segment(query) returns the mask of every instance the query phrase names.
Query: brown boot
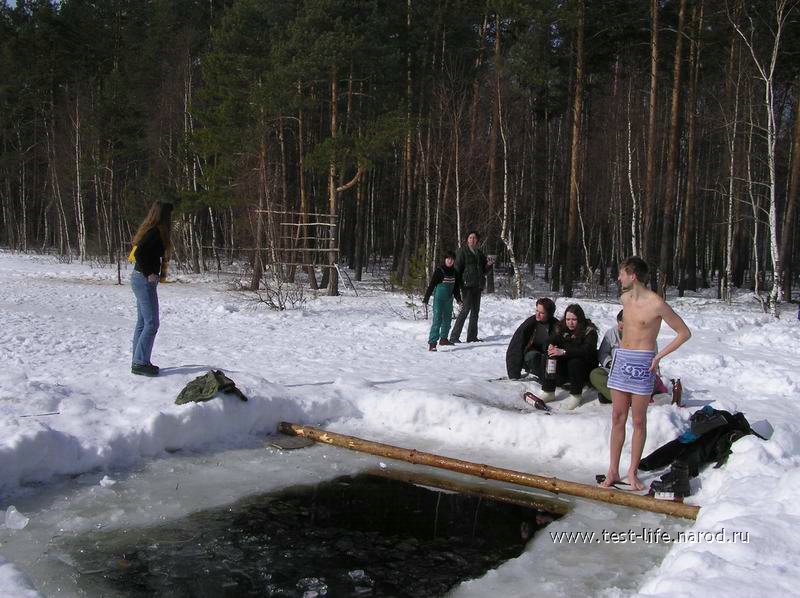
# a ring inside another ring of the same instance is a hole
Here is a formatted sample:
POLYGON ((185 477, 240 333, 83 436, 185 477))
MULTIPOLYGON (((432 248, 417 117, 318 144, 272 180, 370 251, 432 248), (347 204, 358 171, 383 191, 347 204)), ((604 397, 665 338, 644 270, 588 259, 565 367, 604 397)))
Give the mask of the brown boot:
POLYGON ((448 346, 453 344, 446 338, 444 337, 439 339, 439 345, 444 346, 448 346))
POLYGON ((433 351, 433 352, 437 351, 437 344, 435 343, 430 343, 429 346, 429 351, 433 351))

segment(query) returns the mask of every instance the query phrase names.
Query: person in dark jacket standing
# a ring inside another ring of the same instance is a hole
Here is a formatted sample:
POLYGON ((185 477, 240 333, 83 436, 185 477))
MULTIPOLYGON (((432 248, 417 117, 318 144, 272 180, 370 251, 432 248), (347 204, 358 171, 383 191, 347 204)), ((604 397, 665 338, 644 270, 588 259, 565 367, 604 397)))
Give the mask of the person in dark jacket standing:
POLYGON ((583 386, 587 384, 591 370, 598 365, 597 349, 598 331, 595 325, 586 317, 582 308, 577 304, 572 304, 567 307, 548 348, 548 356, 557 359, 556 379, 546 379, 542 386, 542 400, 546 402, 553 399, 556 385, 567 386, 570 396, 564 403, 564 409, 573 410, 581 404, 583 386))
POLYGON ((445 255, 443 264, 435 269, 423 299, 423 303, 427 305, 432 295, 434 298, 432 323, 428 340, 429 351, 437 351, 437 342, 442 345, 450 345, 448 338, 453 312, 453 297, 461 305, 460 283, 459 276, 454 266, 455 254, 449 250, 445 255))
POLYGON ((133 238, 135 265, 131 278, 131 286, 137 302, 137 321, 134 333, 132 347, 133 353, 131 371, 135 375, 158 376, 159 368, 151 363, 151 354, 156 334, 159 327, 159 308, 157 290, 158 283, 166 276, 167 260, 171 246, 170 240, 172 204, 155 201, 133 238))
POLYGON ((470 231, 467 236, 467 244, 459 249, 456 257, 455 268, 461 278, 463 305, 457 317, 450 335, 450 343, 460 343, 460 337, 462 329, 468 315, 469 321, 466 342, 473 342, 482 341, 478 337, 478 319, 480 308, 481 294, 485 284, 485 273, 490 263, 483 251, 478 248, 479 234, 475 231, 470 231))
POLYGON ((534 315, 526 319, 517 329, 511 339, 506 355, 507 374, 510 379, 520 379, 523 368, 543 381, 544 376, 548 344, 555 333, 557 322, 555 315, 556 304, 549 298, 543 297, 536 300, 536 310, 534 315))

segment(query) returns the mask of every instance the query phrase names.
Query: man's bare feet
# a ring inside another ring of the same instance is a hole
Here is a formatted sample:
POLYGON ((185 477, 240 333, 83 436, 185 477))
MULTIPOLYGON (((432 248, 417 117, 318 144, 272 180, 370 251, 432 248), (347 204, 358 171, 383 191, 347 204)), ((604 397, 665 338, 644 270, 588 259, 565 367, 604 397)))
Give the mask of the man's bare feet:
POLYGON ((645 485, 643 483, 638 477, 635 470, 633 471, 629 471, 627 478, 630 485, 633 490, 640 491, 645 489, 645 485))
POLYGON ((600 484, 601 487, 607 488, 611 488, 617 483, 621 481, 621 479, 618 472, 613 472, 609 470, 604 479, 600 484))

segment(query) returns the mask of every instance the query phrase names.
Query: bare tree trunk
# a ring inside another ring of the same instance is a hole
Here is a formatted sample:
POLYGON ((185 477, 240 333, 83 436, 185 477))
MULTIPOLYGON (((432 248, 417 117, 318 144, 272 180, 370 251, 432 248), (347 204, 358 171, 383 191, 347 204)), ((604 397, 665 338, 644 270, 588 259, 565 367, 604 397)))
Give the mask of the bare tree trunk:
POLYGON ((641 247, 645 259, 650 261, 654 257, 655 243, 654 235, 655 225, 655 151, 657 142, 656 135, 657 100, 658 52, 658 16, 659 4, 658 0, 651 0, 651 38, 650 45, 651 59, 648 122, 644 200, 643 210, 644 222, 641 247))
MULTIPOLYGON (((470 119, 469 140, 468 148, 475 148, 477 132, 478 120, 478 107, 480 96, 480 81, 478 77, 473 80, 472 101, 469 115, 470 119)), ((488 26, 488 14, 485 14, 480 28, 478 32, 478 53, 475 60, 475 68, 477 72, 483 63, 484 57, 486 33, 488 26)), ((459 232, 458 244, 460 244, 462 237, 459 232)))
POLYGON ((562 286, 564 296, 571 297, 573 293, 573 283, 575 256, 576 251, 578 219, 579 165, 582 116, 584 58, 583 54, 584 20, 584 0, 577 0, 576 5, 577 12, 576 25, 576 59, 574 96, 572 114, 572 127, 569 184, 569 209, 567 239, 566 256, 563 272, 563 282, 562 286))
MULTIPOLYGON (((439 248, 442 244, 441 235, 441 215, 446 212, 447 200, 449 193, 449 189, 453 168, 453 161, 448 159, 446 172, 443 189, 437 189, 436 210, 434 229, 434 255, 439 255, 439 248)), ((444 150, 440 159, 439 169, 441 170, 441 163, 444 159, 444 150)))
MULTIPOLYGON (((791 294, 791 277, 788 273, 791 269, 790 252, 794 235, 797 203, 800 192, 800 110, 796 106, 792 148, 792 156, 789 175, 789 184, 787 192, 786 203, 781 234, 780 259, 784 269, 784 295, 790 298, 791 294)), ((800 78, 795 83, 796 96, 800 88, 800 78)))
POLYGON ((681 70, 686 0, 680 0, 674 61, 668 153, 666 176, 666 186, 664 199, 661 241, 659 262, 658 291, 662 297, 666 297, 666 289, 670 278, 672 261, 672 235, 678 174, 677 169, 679 113, 681 78, 681 70))
POLYGON ((630 110, 631 104, 632 86, 633 84, 632 79, 629 83, 627 109, 627 177, 629 190, 631 197, 632 206, 631 215, 631 255, 640 255, 640 244, 639 229, 641 225, 640 218, 640 203, 635 188, 633 177, 633 151, 631 139, 631 131, 632 127, 630 110))
POLYGON ((508 144, 503 122, 502 99, 499 71, 496 71, 496 81, 497 123, 501 139, 503 155, 503 174, 502 213, 500 238, 504 245, 514 273, 514 291, 513 298, 520 299, 523 295, 523 277, 515 256, 511 218, 513 207, 509 205, 508 178, 508 144))
POLYGON ((681 295, 686 288, 697 291, 697 275, 695 229, 695 182, 697 169, 696 146, 696 116, 697 108, 696 99, 700 66, 700 49, 704 9, 703 0, 693 8, 694 38, 690 59, 690 84, 687 104, 687 181, 680 253, 683 273, 679 286, 681 295))
POLYGON ((354 277, 356 281, 361 281, 363 271, 364 255, 365 233, 364 235, 366 209, 365 205, 364 191, 365 183, 362 179, 359 183, 356 190, 356 217, 354 257, 354 277))
MULTIPOLYGON (((278 137, 280 157, 280 172, 281 210, 290 211, 288 199, 288 168, 286 150, 286 145, 284 127, 284 118, 278 118, 278 137)), ((297 237, 302 236, 302 228, 286 226, 279 223, 276 226, 276 234, 280 237, 288 239, 294 235, 295 239, 291 239, 291 246, 288 251, 281 251, 282 255, 279 256, 280 262, 295 262, 300 261, 295 259, 295 251, 298 244, 297 237)), ((285 280, 293 282, 295 279, 296 265, 291 263, 288 265, 281 264, 282 274, 285 280)), ((278 243, 279 248, 283 243, 278 243)))
MULTIPOLYGON (((332 158, 329 164, 328 183, 328 192, 329 210, 331 225, 329 235, 328 278, 328 296, 335 296, 339 295, 337 262, 338 256, 338 224, 336 183, 337 179, 336 164, 335 158, 332 158)), ((330 90, 331 95, 330 128, 331 139, 335 142, 337 136, 338 98, 337 71, 335 67, 331 71, 330 90)))
POLYGON ((75 209, 75 217, 77 229, 77 237, 79 256, 81 262, 85 261, 86 257, 86 226, 84 204, 82 189, 82 176, 81 163, 82 159, 81 144, 81 120, 79 99, 76 93, 74 109, 74 116, 72 120, 74 135, 74 143, 73 147, 74 151, 75 185, 74 201, 75 209))
POLYGON ((56 165, 55 130, 54 118, 52 113, 53 107, 50 105, 51 113, 50 117, 47 121, 46 129, 48 152, 48 168, 51 190, 56 204, 57 214, 59 246, 59 250, 62 255, 69 255, 71 252, 71 244, 70 237, 58 173, 56 165))
MULTIPOLYGON (((494 225, 497 214, 497 159, 499 104, 501 100, 500 95, 499 79, 496 86, 496 93, 491 111, 488 156, 488 213, 485 220, 488 229, 484 233, 487 248, 493 253, 495 244, 495 230, 494 225)), ((499 13, 495 13, 495 34, 494 57, 494 68, 496 77, 499 78, 499 72, 501 67, 500 60, 501 21, 499 13)), ((486 293, 493 293, 495 289, 494 272, 494 267, 490 265, 486 274, 486 293)), ((507 239, 503 239, 504 244, 507 239)))
POLYGON ((453 151, 455 166, 455 201, 456 223, 456 245, 457 247, 463 237, 461 214, 461 194, 460 171, 460 149, 459 145, 460 135, 460 128, 461 112, 459 111, 454 115, 453 122, 453 126, 454 144, 453 151))
MULTIPOLYGON (((430 123, 429 122, 427 133, 427 141, 421 138, 421 133, 418 129, 419 162, 421 167, 424 187, 422 206, 424 209, 423 228, 424 242, 424 261, 427 265, 436 259, 432 253, 431 226, 431 201, 430 192, 431 180, 430 166, 431 138, 432 132, 430 123)), ((439 167, 438 172, 441 178, 441 170, 439 167)), ((441 179, 439 179, 439 186, 441 186, 441 179)))
MULTIPOLYGON (((19 218, 19 229, 17 233, 18 242, 17 247, 21 247, 23 251, 27 252, 28 248, 28 224, 27 220, 28 212, 28 196, 26 159, 23 158, 18 178, 18 192, 20 203, 21 218, 19 218)), ((16 131, 18 143, 18 147, 23 147, 20 125, 17 123, 16 131)))
MULTIPOLYGON (((259 165, 258 208, 256 212, 255 254, 253 264, 253 272, 250 289, 255 291, 259 289, 263 272, 263 258, 262 253, 264 233, 263 226, 263 215, 266 205, 266 192, 268 185, 268 164, 266 139, 262 139, 259 151, 259 165)), ((264 131, 263 135, 267 135, 264 131)))
POLYGON ((754 294, 760 303, 765 312, 768 308, 768 302, 762 298, 760 284, 761 272, 759 252, 759 228, 761 221, 761 215, 762 209, 760 205, 760 197, 754 193, 754 183, 752 171, 752 150, 755 124, 755 116, 752 112, 753 103, 749 102, 750 108, 748 138, 747 167, 747 187, 753 218, 753 234, 752 238, 753 250, 754 272, 754 294))
MULTIPOLYGON (((406 55, 406 128, 402 176, 404 176, 406 208, 404 216, 402 248, 400 254, 400 260, 398 266, 398 279, 405 281, 409 271, 409 266, 412 253, 412 237, 411 230, 413 210, 412 193, 412 105, 412 59, 411 48, 409 48, 406 55)), ((406 24, 407 30, 410 35, 411 27, 412 0, 407 0, 407 7, 406 24)))
MULTIPOLYGON (((316 274, 312 261, 311 253, 308 250, 308 239, 310 235, 308 227, 308 219, 307 214, 309 210, 306 192, 305 171, 305 154, 304 150, 305 138, 305 123, 303 111, 301 107, 298 112, 298 182, 300 197, 300 222, 302 225, 300 229, 303 239, 301 245, 304 251, 302 261, 306 264, 306 271, 311 289, 316 290, 319 288, 317 283, 316 274)), ((302 95, 302 89, 301 82, 297 81, 297 87, 298 95, 302 95)))
MULTIPOLYGON (((737 79, 734 85, 734 104, 732 118, 728 126, 729 132, 728 143, 729 159, 727 200, 727 212, 728 216, 726 226, 726 258, 725 283, 722 287, 722 298, 730 303, 732 296, 733 259, 734 224, 735 184, 736 180, 735 173, 735 153, 737 135, 741 72, 740 67, 737 72, 737 79)), ((752 129, 748 141, 749 146, 752 142, 752 129)), ((751 170, 748 164, 748 173, 751 170)))

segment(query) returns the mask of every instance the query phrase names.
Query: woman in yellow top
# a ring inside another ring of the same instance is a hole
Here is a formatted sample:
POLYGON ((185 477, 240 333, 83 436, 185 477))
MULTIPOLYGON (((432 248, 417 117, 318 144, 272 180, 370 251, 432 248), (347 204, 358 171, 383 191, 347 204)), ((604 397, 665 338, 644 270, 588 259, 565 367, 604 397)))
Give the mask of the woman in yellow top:
POLYGON ((132 349, 133 353, 131 370, 134 375, 157 376, 160 369, 151 363, 151 354, 156 334, 159 327, 159 308, 157 290, 158 282, 166 275, 167 257, 171 249, 170 241, 172 204, 156 201, 151 207, 145 219, 138 229, 133 239, 135 266, 131 278, 131 286, 137 302, 137 321, 134 333, 132 349))

